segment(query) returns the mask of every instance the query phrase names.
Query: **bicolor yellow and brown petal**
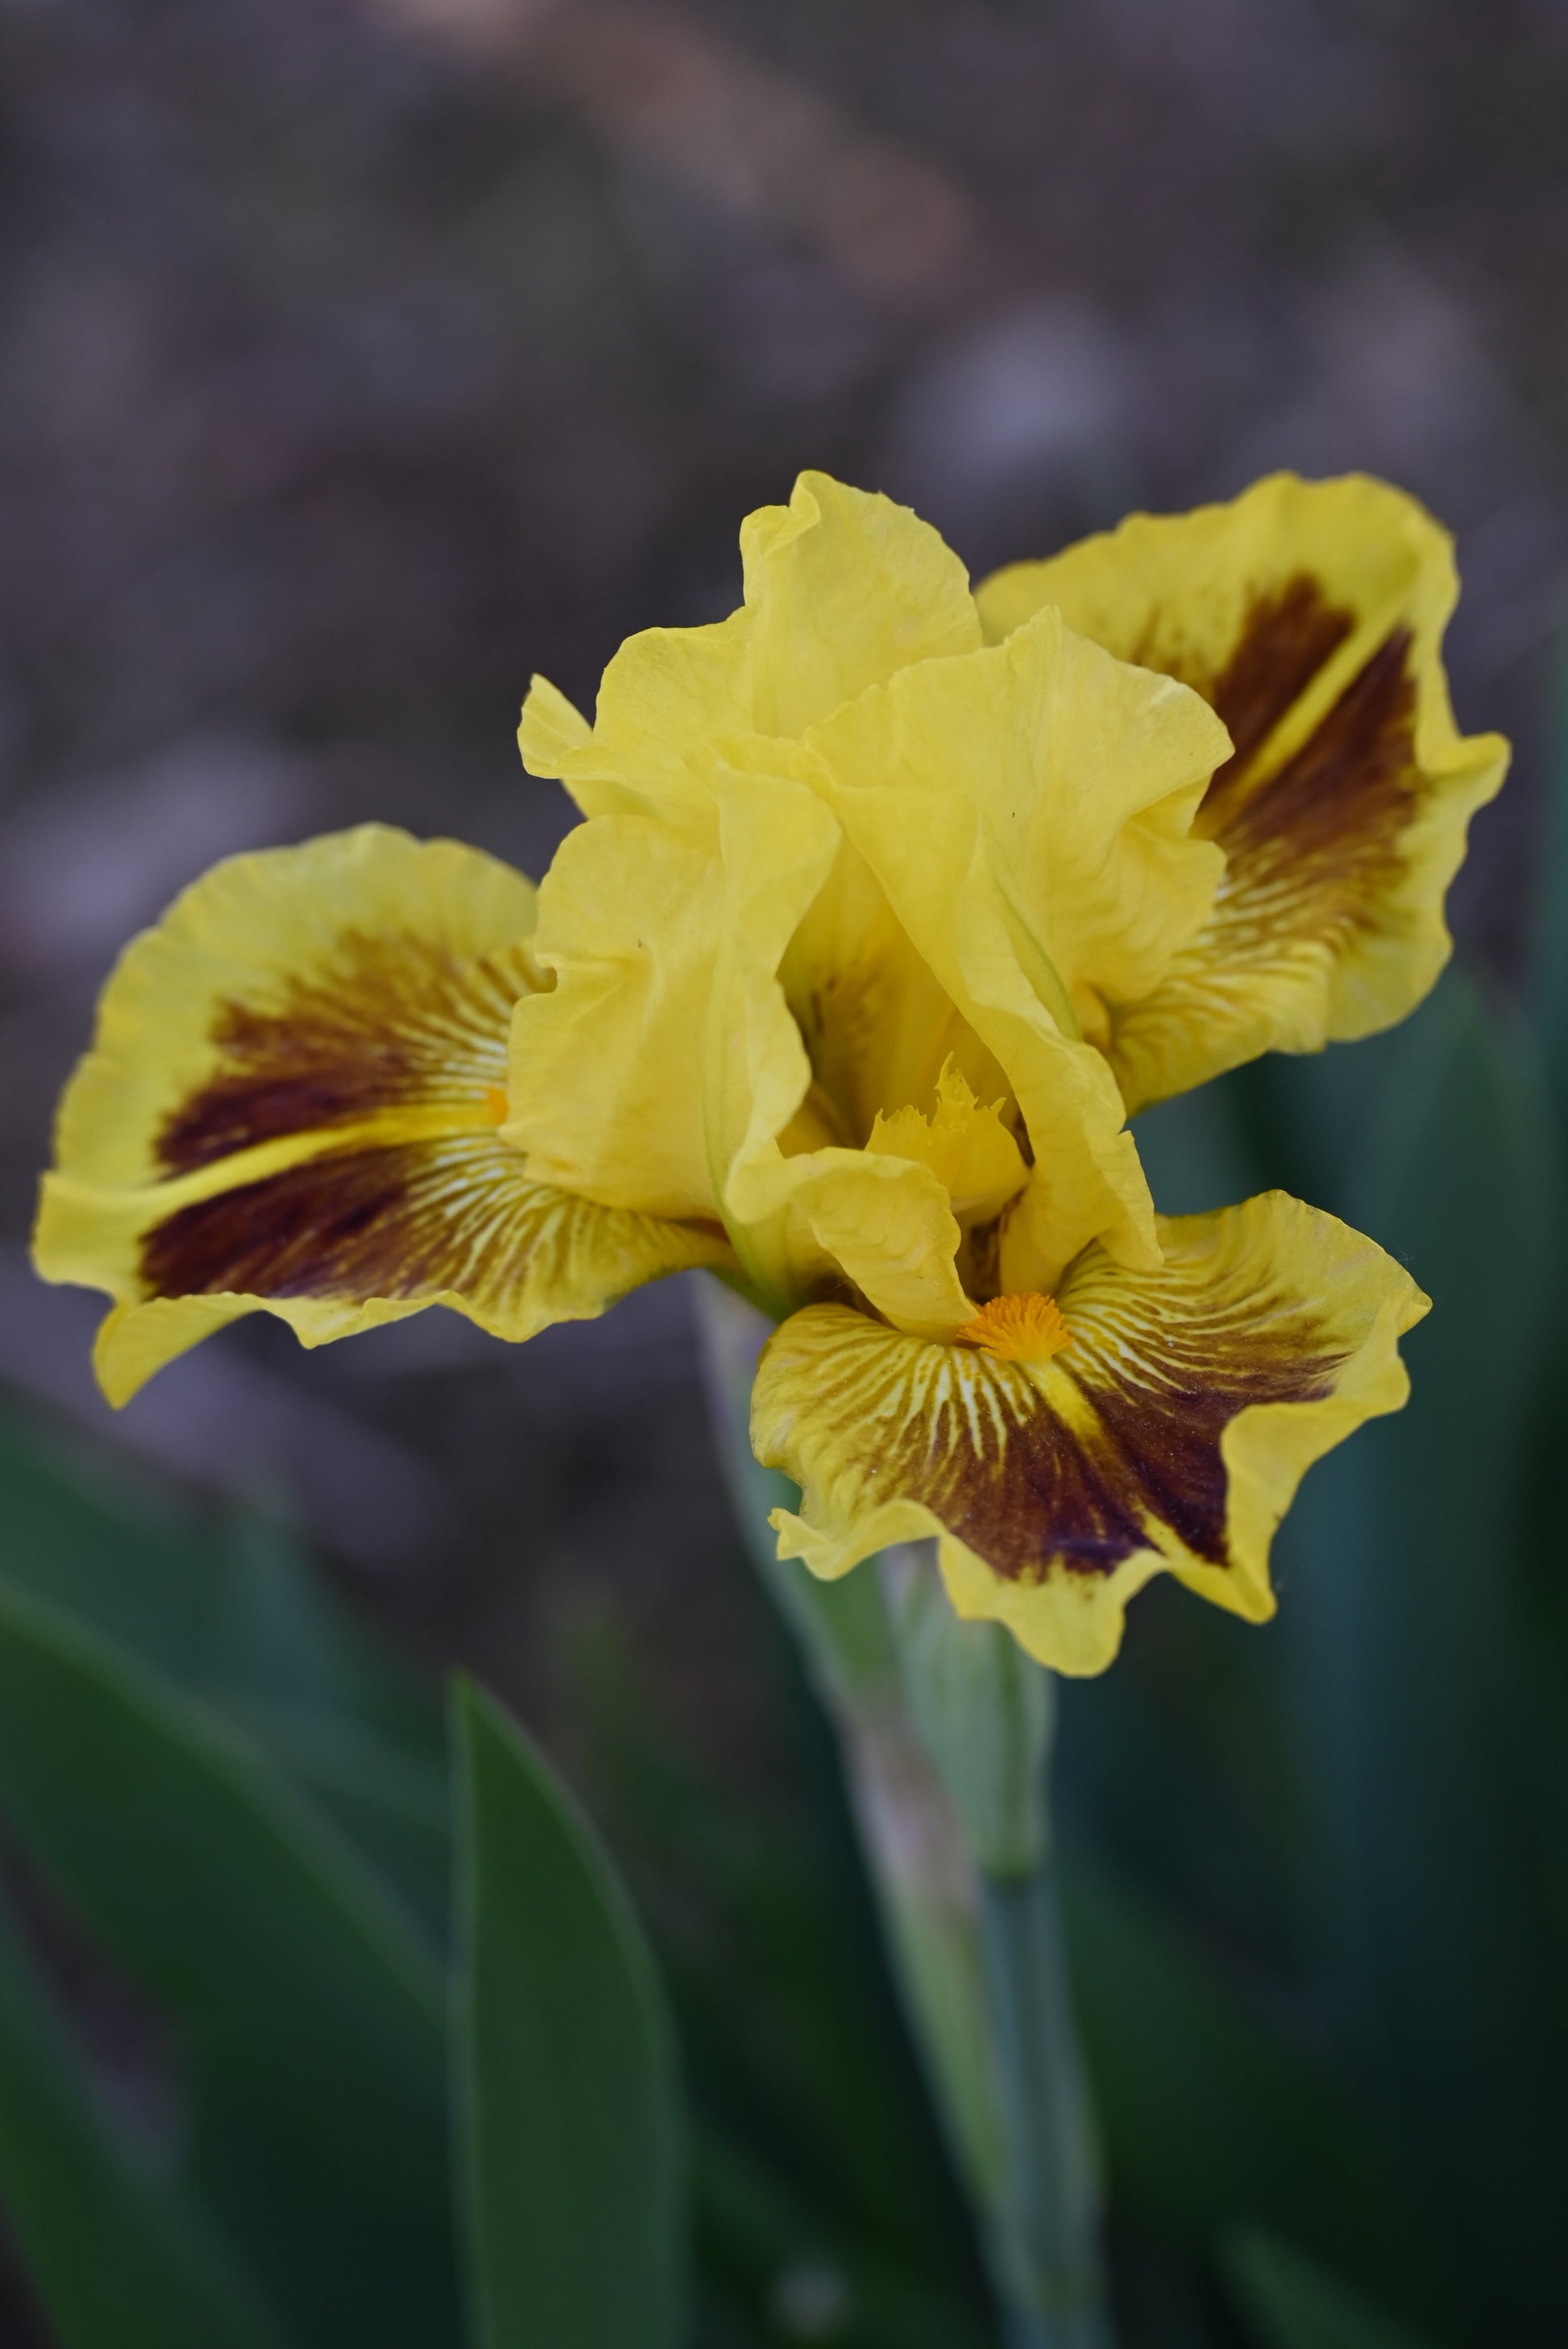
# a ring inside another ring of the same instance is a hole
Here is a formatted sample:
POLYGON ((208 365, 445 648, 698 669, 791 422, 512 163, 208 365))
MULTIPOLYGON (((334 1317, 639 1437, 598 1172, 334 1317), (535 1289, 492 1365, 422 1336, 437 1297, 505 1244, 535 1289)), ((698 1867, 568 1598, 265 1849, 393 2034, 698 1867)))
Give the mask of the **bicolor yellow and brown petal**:
POLYGON ((107 1392, 122 1402, 156 1369, 221 1324, 261 1309, 281 1316, 310 1344, 444 1303, 509 1339, 599 1311, 631 1287, 684 1265, 729 1261, 716 1228, 616 1213, 530 1177, 521 1154, 505 1141, 508 1040, 515 1001, 543 983, 532 953, 535 893, 521 877, 479 852, 372 825, 292 848, 238 858, 213 870, 128 949, 103 996, 96 1040, 61 1103, 55 1171, 46 1177, 35 1247, 44 1277, 102 1288, 115 1300, 96 1358, 107 1392))
POLYGON ((888 1544, 936 1536, 948 1591, 961 1616, 1001 1619, 1038 1660, 1065 1673, 1098 1672, 1117 1652, 1128 1599, 1164 1569, 1203 1596, 1253 1621, 1272 1614, 1269 1543, 1307 1466, 1368 1418, 1400 1407, 1408 1386, 1397 1342, 1429 1304, 1399 1266, 1345 1225, 1278 1193, 1214 1215, 1161 1221, 1161 1267, 1131 1271, 1093 1247, 1071 1268, 1056 1296, 995 1299, 949 1343, 923 1341, 840 1305, 810 1306, 783 1325, 764 1351, 755 1391, 752 1436, 758 1457, 801 1485, 800 1514, 775 1513, 782 1552, 832 1578, 888 1544))
POLYGON ((1365 476, 1313 483, 1279 474, 1233 502, 1176 517, 1139 516, 1047 562, 1015 565, 983 583, 976 598, 989 641, 1003 642, 1045 605, 1119 657, 1180 679, 1202 694, 1227 726, 1235 748, 1209 785, 1194 830, 1223 849, 1227 865, 1209 918, 1139 1000, 1113 1006, 1107 1047, 1130 1108, 1191 1087, 1273 1048, 1300 1052, 1372 1033, 1402 1019, 1431 987, 1451 947, 1442 909, 1473 812, 1501 787, 1508 746, 1495 735, 1461 739, 1454 724, 1441 659, 1441 637, 1458 594, 1449 538, 1410 497, 1365 476))

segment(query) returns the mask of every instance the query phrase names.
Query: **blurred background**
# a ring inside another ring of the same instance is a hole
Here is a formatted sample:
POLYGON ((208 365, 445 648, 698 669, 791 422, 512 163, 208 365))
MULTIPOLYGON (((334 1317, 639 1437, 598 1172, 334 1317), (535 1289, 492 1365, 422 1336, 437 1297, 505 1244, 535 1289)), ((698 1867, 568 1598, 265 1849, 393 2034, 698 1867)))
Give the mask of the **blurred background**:
MULTIPOLYGON (((198 1528, 258 1511, 312 1550, 352 1613, 376 1620, 423 1676, 458 1658, 509 1695, 583 1784, 611 1785, 593 1722, 642 1709, 668 1766, 738 1792, 744 1837, 779 1818, 836 1851, 821 1744, 752 1588, 718 1485, 681 1283, 514 1352, 438 1314, 312 1356, 257 1319, 177 1365, 118 1418, 95 1399, 87 1361, 97 1302, 33 1282, 24 1248, 52 1107, 118 947, 216 856, 376 816, 480 843, 539 874, 570 816, 564 795, 521 774, 511 738, 531 670, 589 707, 604 660, 633 628, 718 618, 738 600, 738 523, 811 464, 912 502, 979 574, 1119 518, 1231 494, 1270 468, 1378 471, 1419 494, 1457 533, 1465 594, 1449 645, 1460 721, 1514 737, 1514 779, 1479 825, 1453 911, 1470 976, 1396 1059, 1374 1045, 1315 1092, 1263 1078, 1149 1129, 1162 1206, 1203 1207, 1275 1178, 1347 1213, 1377 1112, 1405 1102, 1376 1233, 1398 1244, 1398 1165, 1418 1163, 1436 1101, 1470 1140, 1511 1127, 1486 1085, 1531 1091, 1494 1007, 1540 987, 1568 494, 1568 11, 1553 0, 875 0, 773 9, 727 0, 0 0, 0 1370, 19 1457, 130 1514, 178 1506, 198 1528)), ((1419 2063, 1389 2039, 1409 1982, 1302 2006, 1301 1907, 1270 1871, 1315 1831, 1260 1723, 1282 1672, 1307 1704, 1347 1826, 1324 1982, 1389 1940, 1367 1905, 1408 1825, 1367 1826, 1368 1786, 1393 1784, 1335 1671, 1327 1598, 1264 1666, 1159 1589, 1135 1609, 1127 1671, 1069 1706, 1067 1738, 1087 1835, 1332 2060, 1356 2067, 1413 2142, 1432 2121, 1411 2079, 1470 2077, 1439 1998, 1419 2063), (1211 1771, 1181 1812, 1161 1737, 1211 1771)), ((1551 2155, 1495 2151, 1497 2249, 1563 2174, 1562 2111, 1551 2155)), ((801 2286, 755 2337, 859 2339, 841 2302, 801 2286)), ((1230 2339, 1200 2284, 1171 2284, 1159 2226, 1128 2267, 1209 2313, 1150 2340, 1230 2339)), ((696 1796, 647 1868, 655 1907, 698 1861, 696 1796)), ((1485 1166, 1454 1218, 1524 1248, 1518 1201, 1491 1202, 1485 1166)), ((1519 1143, 1536 1230, 1553 1228, 1554 1138, 1519 1143)), ((1531 1856, 1510 1882, 1560 1919, 1568 1889, 1531 1856)), ((1519 1337, 1511 1425, 1553 1390, 1519 1337)), ((1538 2339, 1534 2307, 1472 2337, 1538 2339)), ((1440 2212, 1470 2191, 1453 2174, 1417 2189, 1440 2212)), ((1508 2066, 1491 2044, 1473 2055, 1478 2095, 1508 2066)))

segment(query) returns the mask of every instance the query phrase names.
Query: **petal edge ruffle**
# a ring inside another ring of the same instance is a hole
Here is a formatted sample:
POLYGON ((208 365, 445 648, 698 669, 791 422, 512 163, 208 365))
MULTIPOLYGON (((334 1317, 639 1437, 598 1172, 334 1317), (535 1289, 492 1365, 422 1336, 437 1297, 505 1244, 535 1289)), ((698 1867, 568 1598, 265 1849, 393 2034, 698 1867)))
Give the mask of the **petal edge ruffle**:
POLYGON ((1397 1342, 1428 1304, 1399 1266, 1347 1226, 1278 1193, 1212 1216, 1159 1220, 1163 1266, 1132 1272, 1093 1247, 1073 1267, 1057 1297, 1072 1342, 1042 1364, 1002 1360, 971 1347, 923 1342, 838 1306, 810 1307, 784 1325, 763 1353, 754 1397, 753 1440, 759 1458, 802 1485, 799 1515, 776 1514, 781 1552, 831 1578, 890 1542, 936 1536, 949 1590, 961 1615, 1001 1619, 1038 1660, 1068 1674, 1099 1671, 1117 1652, 1127 1599, 1154 1574, 1167 1569, 1203 1596, 1254 1621, 1272 1614, 1268 1545, 1306 1466, 1367 1418, 1400 1407, 1408 1389, 1397 1342))

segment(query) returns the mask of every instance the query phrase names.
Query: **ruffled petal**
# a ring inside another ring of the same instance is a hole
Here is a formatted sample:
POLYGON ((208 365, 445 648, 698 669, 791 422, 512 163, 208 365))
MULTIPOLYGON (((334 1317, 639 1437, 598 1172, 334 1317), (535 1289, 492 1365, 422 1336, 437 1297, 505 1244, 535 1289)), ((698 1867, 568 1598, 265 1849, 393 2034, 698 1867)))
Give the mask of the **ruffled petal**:
POLYGON ((1208 914, 1224 863, 1214 844, 1189 837, 1195 811, 1231 740, 1207 704, 1183 687, 1110 657, 1046 609, 995 647, 910 668, 813 730, 809 742, 830 770, 829 796, 855 837, 850 802, 866 791, 902 794, 903 826, 918 846, 930 799, 956 792, 974 811, 1015 931, 1068 998, 1071 1024, 1096 1037, 1106 1032, 1107 1006, 1145 997, 1208 914))
POLYGON ((1011 1093, 1000 1065, 963 1016, 898 919, 881 882, 851 842, 842 839, 830 873, 791 936, 779 969, 786 999, 806 1046, 821 1112, 837 1139, 859 1144, 868 1142, 879 1117, 934 1106, 944 1070, 950 1062, 975 1097, 988 1102, 1011 1093))
POLYGON ((975 1309, 962 1286, 955 1261, 962 1236, 944 1184, 928 1165, 886 1154, 830 1148, 791 1157, 772 1150, 735 1170, 729 1197, 744 1210, 737 1251, 758 1265, 760 1292, 790 1299, 849 1282, 893 1327, 923 1335, 947 1337, 975 1309))
MULTIPOLYGON (((713 806, 682 823, 628 814, 594 817, 566 840, 542 887, 535 952, 557 985, 518 1004, 512 1032, 511 1140, 526 1151, 531 1172, 610 1206, 723 1223, 754 1295, 779 1314, 825 1288, 856 1289, 898 1327, 948 1332, 973 1310, 954 1263, 960 1236, 944 1184, 920 1150, 852 1148, 820 1086, 778 973, 791 939, 834 866, 841 838, 832 812, 805 783, 724 763, 717 771, 713 806)), ((985 1171, 994 1183, 1002 1149, 993 1144, 985 1171)), ((1006 1134, 1019 1183, 1026 1170, 1006 1134)))
POLYGON ((1162 1267, 1132 1273, 1095 1247, 1073 1268, 1057 1294, 1061 1324, 1040 1299, 988 1310, 998 1345, 925 1343, 841 1306, 811 1306, 787 1321, 765 1349, 754 1392, 752 1433, 758 1458, 802 1485, 801 1514, 775 1513, 782 1553, 830 1578, 892 1542, 937 1536, 946 1586, 961 1616, 1001 1619, 1041 1662, 1068 1674, 1098 1672, 1117 1652, 1128 1598, 1162 1568, 1216 1603, 1254 1621, 1272 1614, 1269 1543, 1307 1466, 1369 1417, 1399 1408, 1408 1390, 1397 1340, 1429 1308, 1402 1268, 1337 1220, 1276 1192, 1212 1216, 1160 1220, 1162 1267))
POLYGON ((533 1172, 610 1205, 675 1216, 732 1217, 727 1182, 736 1159, 766 1148, 798 1110, 812 1074, 775 974, 790 933, 832 864, 839 834, 833 815, 807 787, 761 774, 732 787, 721 773, 710 805, 681 823, 631 814, 595 817, 566 837, 542 885, 536 953, 556 985, 518 1004, 512 1036, 511 1139, 526 1151, 533 1172))
MULTIPOLYGON (((964 1033, 976 1038, 1021 1112, 1035 1154, 1028 1187, 1009 1216, 1003 1249, 1016 1276, 1048 1288, 1069 1260, 1098 1237, 1128 1263, 1156 1262, 1152 1206, 1110 1065, 1078 1031, 1077 1006, 1139 969, 1160 968, 1202 915, 1220 862, 1212 847, 1179 838, 1226 738, 1200 700, 1114 660, 1047 616, 1000 650, 924 665, 841 709, 808 735, 800 756, 964 1033)), ((980 1098, 991 1088, 958 1055, 961 1071, 980 1098)))
POLYGON ((745 604, 725 621, 707 627, 646 630, 625 642, 603 673, 592 733, 554 688, 536 679, 524 709, 519 740, 529 772, 562 780, 586 814, 634 811, 669 814, 703 803, 711 793, 711 748, 732 736, 794 737, 843 702, 913 661, 979 646, 980 630, 965 569, 931 527, 887 498, 850 489, 820 472, 802 473, 788 507, 761 508, 742 525, 745 604))
POLYGON ((112 1401, 123 1402, 151 1371, 222 1323, 260 1309, 280 1315, 310 1344, 444 1303, 509 1339, 596 1312, 634 1285, 686 1264, 730 1262, 717 1231, 615 1213, 534 1180, 505 1140, 507 1044, 514 1002, 542 980, 531 949, 535 893, 518 874, 474 851, 372 826, 218 866, 128 950, 103 995, 96 1040, 62 1102, 55 1170, 45 1178, 35 1248, 43 1277, 101 1288, 116 1300, 97 1350, 99 1374, 112 1401))
POLYGON ((1454 725, 1441 660, 1441 636, 1458 594, 1449 538, 1412 499, 1365 476, 1312 484, 1283 474, 1259 483, 1233 503, 1171 517, 1140 516, 1047 562, 1014 566, 985 582, 976 595, 988 637, 1000 642, 1047 605, 1109 650, 1193 686, 1226 722, 1236 749, 1212 783, 1195 828, 1223 849, 1227 867, 1211 917, 1140 1001, 1113 1010, 1109 1049, 1130 1108, 1190 1087, 1271 1049, 1302 1051, 1370 1034, 1402 1019, 1430 988, 1451 949, 1442 907, 1473 812, 1501 787, 1509 751, 1500 737, 1460 738, 1454 725))

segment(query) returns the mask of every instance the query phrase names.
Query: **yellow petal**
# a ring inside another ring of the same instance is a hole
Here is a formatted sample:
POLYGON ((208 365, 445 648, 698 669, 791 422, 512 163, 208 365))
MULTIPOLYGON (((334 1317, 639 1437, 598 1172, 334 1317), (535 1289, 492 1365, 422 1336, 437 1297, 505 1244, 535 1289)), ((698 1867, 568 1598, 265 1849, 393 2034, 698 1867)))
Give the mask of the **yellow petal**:
POLYGON ((1233 503, 1175 517, 1140 516, 1046 563, 1017 565, 984 583, 977 598, 989 638, 1002 640, 1047 604, 1109 650, 1188 682, 1212 703, 1233 736, 1236 755, 1214 778, 1196 826, 1224 851, 1228 867, 1211 917, 1142 1001, 1113 1013, 1109 1047, 1130 1107, 1186 1088, 1271 1049, 1306 1050, 1374 1032, 1399 1019, 1427 993, 1451 949, 1442 902, 1463 853, 1470 815, 1501 787, 1508 748, 1498 736, 1461 739, 1453 724, 1439 647, 1458 591, 1449 537, 1412 499, 1365 476, 1312 484, 1284 474, 1262 481, 1233 503))
POLYGON ((979 626, 964 568, 930 527, 884 497, 849 489, 821 473, 802 473, 788 507, 765 507, 748 517, 741 531, 745 602, 727 621, 700 628, 647 630, 628 639, 604 670, 591 739, 576 739, 562 696, 537 679, 525 709, 520 740, 529 771, 562 780, 586 814, 642 810, 670 814, 705 802, 711 789, 711 748, 727 738, 750 734, 793 737, 841 703, 913 661, 979 645, 979 626))
POLYGON ((743 1260, 760 1241, 766 1268, 780 1268, 771 1284, 788 1300, 837 1284, 840 1273, 896 1329, 945 1337, 964 1323, 975 1309, 958 1278, 955 1260, 961 1236, 944 1185, 929 1166, 885 1154, 829 1147, 803 1156, 759 1155, 731 1177, 730 1196, 743 1207, 746 1229, 736 1241, 743 1260))
POLYGON ((542 885, 536 953, 556 985, 518 1001, 511 1038, 509 1140, 526 1154, 534 1174, 615 1206, 675 1216, 714 1216, 718 1210, 703 1134, 700 1052, 723 915, 723 886, 716 826, 679 829, 640 814, 598 816, 566 835, 542 885))
POLYGON ((887 1153, 930 1167, 943 1184, 955 1216, 965 1225, 987 1221, 1023 1188, 1028 1172, 1012 1133, 1003 1121, 999 1104, 982 1107, 960 1071, 949 1062, 938 1077, 936 1107, 929 1119, 912 1104, 888 1116, 879 1112, 866 1147, 871 1153, 887 1153))
POLYGON ((886 1544, 936 1535, 948 1590, 960 1615, 1002 1620, 1039 1661, 1065 1673, 1098 1672, 1115 1656, 1128 1599, 1155 1573, 1168 1569, 1202 1595, 1253 1621, 1272 1614, 1268 1547, 1307 1466, 1369 1417, 1399 1408, 1408 1389, 1397 1342, 1429 1304, 1397 1263, 1336 1220, 1276 1192, 1213 1216, 1161 1220, 1163 1266, 1132 1273, 1094 1247, 1071 1269, 1056 1299, 1068 1334, 1037 1299, 981 1317, 1006 1332, 985 1344, 934 1344, 898 1333, 841 1306, 811 1306, 783 1325, 764 1352, 754 1393, 752 1434, 758 1458, 802 1485, 801 1514, 775 1513, 782 1552, 832 1578, 886 1544))
POLYGON ((538 981, 530 947, 536 903, 531 885, 500 862, 449 841, 420 844, 391 827, 366 825, 290 849, 234 857, 210 872, 125 951, 102 997, 93 1050, 77 1069, 58 1112, 56 1160, 62 1172, 94 1184, 141 1185, 190 1171, 237 1149, 363 1118, 410 1101, 480 1105, 496 1078, 493 1038, 516 997, 538 981), (458 963, 471 967, 460 990, 451 976, 458 963))
POLYGON ((531 679, 520 720, 518 740, 523 765, 530 773, 555 779, 563 761, 587 745, 593 730, 579 711, 549 680, 536 674, 531 679))
POLYGON ((847 488, 822 472, 802 473, 788 507, 763 508, 748 518, 741 533, 747 605, 756 614, 752 644, 752 724, 759 733, 794 738, 844 702, 914 663, 978 647, 982 638, 966 572, 933 527, 884 496, 847 488))
POLYGON ((157 1367, 225 1321, 260 1309, 280 1315, 310 1344, 442 1303, 514 1340, 556 1320, 593 1314, 637 1282, 687 1263, 729 1261, 717 1233, 617 1215, 531 1181, 519 1154, 503 1142, 507 1041, 514 1000, 541 979, 530 946, 535 896, 526 881, 477 852, 367 826, 292 849, 238 858, 209 874, 127 952, 104 993, 95 1044, 70 1083, 60 1112, 56 1169, 45 1179, 35 1249, 44 1277, 103 1288, 115 1301, 97 1357, 107 1392, 121 1402, 157 1367))
MULTIPOLYGON (((818 784, 886 897, 898 924, 968 1030, 977 1037, 1020 1107, 1036 1159, 1026 1197, 1034 1284, 1049 1287, 1065 1264, 1098 1237, 1130 1263, 1157 1261, 1151 1205, 1114 1078, 1104 1055, 1075 1036, 1073 1011, 1047 948, 1023 916, 986 819, 984 794, 954 733, 934 747, 923 728, 930 705, 926 669, 905 673, 891 688, 870 692, 812 732, 806 746, 818 784), (954 756, 954 781, 939 754, 944 749, 954 756)), ((967 659, 932 666, 963 673, 972 728, 987 742, 987 680, 1001 685, 1006 674, 967 659)))
POLYGON ((1230 750, 1229 738, 1203 700, 1184 688, 1110 657, 1044 610, 996 647, 901 672, 885 692, 870 693, 812 732, 810 742, 832 771, 834 804, 866 786, 906 793, 904 821, 917 842, 930 796, 959 792, 974 808, 1015 927, 1066 991, 1076 1023, 1092 1035, 1105 1029, 1106 1005, 1145 996, 1209 911, 1223 862, 1214 845, 1187 836, 1211 775, 1230 750))
POLYGON ((779 970, 789 1009, 800 1030, 831 1133, 843 1143, 866 1144, 879 1117, 932 1102, 943 1071, 950 1062, 977 1099, 1006 1097, 1011 1090, 998 1062, 966 1021, 898 919, 880 881, 852 843, 841 839, 830 874, 793 933, 779 970))
POLYGON ((775 976, 786 941, 831 863, 838 834, 830 812, 804 786, 759 775, 733 785, 718 773, 710 804, 680 824, 629 814, 595 817, 567 836, 542 886, 536 954, 557 980, 553 990, 520 1002, 512 1030, 511 1139, 527 1152, 531 1172, 609 1204, 677 1216, 729 1216, 727 1183, 735 1160, 766 1145, 797 1111, 812 1075, 775 976))

